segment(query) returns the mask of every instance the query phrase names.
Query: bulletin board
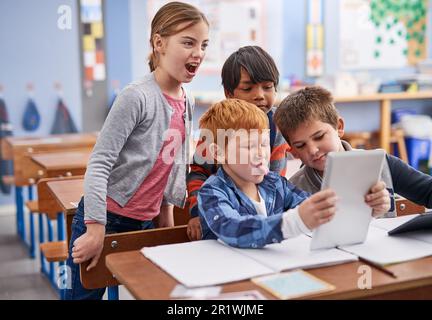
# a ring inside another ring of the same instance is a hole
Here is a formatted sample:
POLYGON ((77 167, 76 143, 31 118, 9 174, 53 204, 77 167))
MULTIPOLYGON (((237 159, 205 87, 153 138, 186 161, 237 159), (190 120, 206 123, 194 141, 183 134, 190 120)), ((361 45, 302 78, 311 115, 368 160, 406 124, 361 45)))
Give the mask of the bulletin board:
POLYGON ((427 43, 426 39, 427 29, 427 22, 428 0, 339 0, 339 12, 340 66, 342 70, 400 68, 415 64, 427 57, 427 43))
MULTIPOLYGON (((223 64, 228 56, 242 46, 251 45, 256 45, 265 47, 265 39, 266 25, 264 0, 258 0, 184 0, 183 2, 189 3, 200 9, 206 16, 210 24, 210 32, 209 36, 210 40, 205 59, 199 71, 203 73, 215 73, 219 74, 223 64)), ((158 9, 168 2, 168 0, 148 0, 148 34, 150 37, 150 27, 151 21, 158 9)))

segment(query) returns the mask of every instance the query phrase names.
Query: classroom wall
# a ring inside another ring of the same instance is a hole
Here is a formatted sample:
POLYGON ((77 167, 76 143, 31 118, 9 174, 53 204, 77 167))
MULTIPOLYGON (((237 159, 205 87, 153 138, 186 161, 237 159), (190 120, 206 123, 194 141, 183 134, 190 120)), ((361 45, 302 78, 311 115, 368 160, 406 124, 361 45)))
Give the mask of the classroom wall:
MULTIPOLYGON (((131 53, 132 69, 132 79, 138 79, 148 72, 147 58, 150 52, 149 39, 149 31, 147 27, 147 1, 143 0, 129 0, 130 12, 131 53)), ((271 0, 271 6, 266 6, 267 28, 266 33, 267 43, 266 47, 269 52, 277 61, 283 60, 282 39, 283 30, 277 26, 282 24, 282 11, 285 0, 271 0)), ((203 91, 223 90, 220 84, 220 75, 205 75, 199 74, 190 85, 185 86, 194 92, 203 91)), ((211 40, 208 50, 211 50, 211 40)))
MULTIPOLYGON (((5 87, 4 96, 8 109, 10 120, 14 128, 14 136, 31 135, 46 135, 50 132, 56 109, 57 96, 53 86, 54 81, 58 81, 63 85, 64 100, 78 128, 81 129, 81 99, 79 53, 78 47, 76 1, 72 0, 49 0, 39 1, 17 0, 0 0, 0 11, 1 15, 0 24, 0 82, 5 87), (21 123, 27 100, 26 84, 31 81, 35 86, 34 98, 41 116, 40 128, 33 132, 25 132, 21 123), (57 23, 59 16, 57 11, 60 5, 69 5, 72 11, 72 29, 63 31, 58 28, 57 23)), ((0 193, 0 204, 13 203, 13 195, 6 196, 0 193)))
POLYGON ((106 40, 106 52, 108 75, 108 91, 110 98, 113 93, 112 81, 114 80, 119 81, 121 88, 132 80, 132 69, 131 52, 132 48, 131 46, 130 5, 129 1, 121 0, 105 0, 105 18, 106 40))
POLYGON ((0 82, 5 88, 4 96, 8 106, 10 119, 14 127, 14 134, 18 136, 30 134, 22 129, 21 122, 27 99, 26 84, 31 81, 35 86, 34 98, 41 115, 41 124, 38 130, 31 133, 37 135, 44 135, 49 134, 55 114, 57 97, 53 85, 54 81, 58 81, 64 86, 64 99, 78 128, 81 128, 81 102, 80 71, 77 29, 76 0, 44 0, 42 6, 40 1, 14 0, 1 0, 0 5, 0 11, 2 15, 0 22, 0 82), (60 30, 57 26, 58 15, 57 11, 60 5, 69 5, 72 10, 72 30, 60 30))

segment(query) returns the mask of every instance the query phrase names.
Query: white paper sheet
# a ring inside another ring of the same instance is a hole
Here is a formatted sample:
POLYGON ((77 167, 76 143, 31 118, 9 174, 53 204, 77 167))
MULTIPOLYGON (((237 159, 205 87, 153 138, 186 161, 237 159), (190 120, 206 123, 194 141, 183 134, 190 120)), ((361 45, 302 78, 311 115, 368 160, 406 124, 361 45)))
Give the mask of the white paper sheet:
POLYGON ((204 240, 185 243, 144 248, 141 251, 145 256, 185 286, 192 287, 209 286, 247 279, 257 276, 274 273, 273 270, 222 244, 215 240, 204 240))
POLYGON ((387 231, 370 225, 368 236, 364 243, 355 245, 340 247, 342 249, 376 263, 383 265, 397 263, 426 257, 432 255, 432 244, 412 238, 405 235, 392 236, 388 236, 387 231))
POLYGON ((384 218, 376 219, 372 220, 371 225, 378 228, 388 231, 392 230, 398 227, 408 221, 418 216, 420 214, 411 214, 413 215, 409 215, 392 218, 384 218))
POLYGON ((293 269, 300 268, 306 269, 315 267, 338 264, 353 261, 357 261, 358 259, 355 255, 336 249, 310 250, 310 246, 311 238, 305 235, 302 235, 295 238, 289 239, 277 244, 270 244, 259 250, 250 250, 233 248, 233 249, 274 270, 277 272, 293 269))
POLYGON ((214 240, 209 240, 144 248, 141 251, 145 256, 185 286, 190 287, 197 287, 214 285, 237 281, 290 269, 303 268, 308 268, 347 262, 357 260, 357 256, 335 249, 310 251, 309 247, 311 239, 306 236, 300 236, 280 243, 269 245, 262 249, 240 249, 231 247, 214 240))

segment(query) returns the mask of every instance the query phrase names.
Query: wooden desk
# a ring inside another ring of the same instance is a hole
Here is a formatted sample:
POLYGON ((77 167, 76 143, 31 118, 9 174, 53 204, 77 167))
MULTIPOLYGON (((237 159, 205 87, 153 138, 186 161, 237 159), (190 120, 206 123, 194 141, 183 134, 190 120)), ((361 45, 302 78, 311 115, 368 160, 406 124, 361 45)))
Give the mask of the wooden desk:
MULTIPOLYGON (((399 277, 395 279, 372 267, 372 289, 359 290, 357 284, 361 275, 357 270, 364 264, 360 262, 354 262, 327 267, 318 268, 307 270, 312 274, 336 286, 335 290, 316 297, 314 299, 432 299, 432 257, 425 258, 388 267, 399 277)), ((111 254, 106 257, 106 265, 118 281, 126 287, 136 299, 169 299, 170 293, 178 283, 177 281, 146 258, 138 251, 127 252, 111 254)), ((223 285, 223 292, 232 292, 248 290, 258 290, 269 299, 274 299, 274 297, 248 280, 223 285)))
POLYGON ((98 133, 82 133, 70 134, 52 135, 41 137, 8 137, 2 140, 1 146, 3 159, 8 160, 12 160, 15 152, 19 150, 26 149, 27 152, 44 151, 48 151, 79 148, 86 148, 84 147, 92 148, 96 141, 98 133))
POLYGON ((78 175, 83 175, 86 170, 87 164, 91 154, 91 149, 86 149, 81 151, 70 151, 58 152, 35 154, 30 157, 33 162, 37 164, 40 168, 35 170, 35 174, 38 178, 47 177, 69 176, 78 175))
POLYGON ((63 178, 62 180, 54 181, 49 181, 44 184, 43 182, 38 184, 39 202, 40 211, 49 214, 52 218, 56 217, 57 213, 61 211, 65 214, 66 222, 66 239, 68 244, 70 240, 71 232, 70 227, 76 208, 75 204, 79 202, 84 192, 84 181, 83 177, 72 177, 68 178, 63 178))
POLYGON ((67 215, 74 215, 76 207, 74 204, 79 202, 81 198, 84 193, 84 179, 81 177, 73 177, 76 179, 71 179, 47 182, 47 187, 52 196, 57 202, 63 212, 67 215))
POLYGON ((97 139, 97 133, 87 133, 83 134, 54 135, 43 137, 9 137, 2 140, 2 153, 3 159, 13 160, 14 172, 14 178, 15 186, 27 186, 33 184, 38 176, 37 173, 40 167, 30 158, 36 154, 44 152, 63 152, 70 151, 91 152, 97 139))

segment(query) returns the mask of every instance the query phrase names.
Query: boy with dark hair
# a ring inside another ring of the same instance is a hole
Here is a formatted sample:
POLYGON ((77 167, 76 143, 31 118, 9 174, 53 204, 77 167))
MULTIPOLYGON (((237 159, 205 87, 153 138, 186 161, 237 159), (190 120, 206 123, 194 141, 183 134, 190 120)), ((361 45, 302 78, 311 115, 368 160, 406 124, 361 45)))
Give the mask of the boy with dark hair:
MULTIPOLYGON (((296 157, 302 160, 304 167, 291 177, 290 181, 298 187, 311 193, 320 191, 327 153, 334 151, 349 151, 353 150, 349 143, 341 139, 344 133, 344 121, 339 115, 334 105, 331 93, 323 88, 316 86, 302 89, 286 97, 281 103, 274 115, 274 120, 279 129, 292 148, 291 153, 296 157)), ((387 154, 381 178, 392 196, 391 207, 386 217, 395 217, 394 192, 418 204, 428 207, 432 207, 432 177, 417 171, 396 157, 387 154)), ((369 193, 366 197, 367 202, 371 204, 375 201, 373 196, 369 193)), ((378 189, 371 188, 375 193, 378 189)))
MULTIPOLYGON (((222 82, 226 98, 235 98, 244 100, 257 106, 266 113, 269 121, 271 154, 270 159, 270 171, 278 172, 281 176, 285 176, 286 170, 287 158, 291 157, 289 153, 289 147, 281 134, 277 131, 272 119, 275 110, 274 105, 276 94, 276 89, 279 82, 279 72, 273 59, 268 53, 258 46, 245 46, 232 54, 225 62, 222 69, 222 82)), ((197 194, 202 185, 209 177, 217 172, 218 165, 214 164, 212 159, 207 157, 206 151, 198 152, 204 139, 200 139, 197 146, 197 151, 194 155, 193 162, 191 166, 191 170, 187 178, 188 197, 187 204, 191 217, 188 226, 188 235, 191 240, 197 240, 201 239, 202 234, 196 205, 197 201, 197 194)))

